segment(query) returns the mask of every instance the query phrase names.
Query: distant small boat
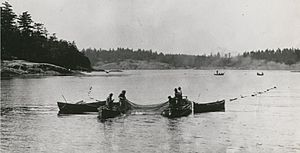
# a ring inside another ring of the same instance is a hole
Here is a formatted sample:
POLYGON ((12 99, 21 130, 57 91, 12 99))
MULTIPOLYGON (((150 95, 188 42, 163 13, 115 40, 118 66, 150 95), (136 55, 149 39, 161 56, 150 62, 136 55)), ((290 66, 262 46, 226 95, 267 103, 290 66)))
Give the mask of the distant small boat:
POLYGON ((216 76, 221 75, 219 76, 226 74, 224 73, 216 73, 213 75, 218 75, 216 76))
POLYGON ((219 73, 217 69, 216 73, 213 74, 216 75, 221 75, 219 76, 224 75, 224 71, 223 73, 219 73))
POLYGON ((263 76, 265 74, 263 72, 259 73, 260 72, 257 72, 257 76, 263 76))

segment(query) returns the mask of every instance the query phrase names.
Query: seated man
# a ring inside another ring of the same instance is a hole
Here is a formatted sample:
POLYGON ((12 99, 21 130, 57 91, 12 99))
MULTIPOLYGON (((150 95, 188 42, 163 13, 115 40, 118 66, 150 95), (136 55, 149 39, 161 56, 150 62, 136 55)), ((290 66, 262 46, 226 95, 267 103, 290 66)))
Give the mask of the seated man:
POLYGON ((126 95, 126 91, 124 90, 122 90, 122 91, 118 97, 119 97, 120 101, 127 99, 126 98, 125 93, 126 95))
POLYGON ((175 99, 171 98, 171 96, 168 96, 168 101, 169 99, 168 103, 169 101, 169 106, 170 108, 174 108, 176 104, 174 103, 176 103, 175 99))

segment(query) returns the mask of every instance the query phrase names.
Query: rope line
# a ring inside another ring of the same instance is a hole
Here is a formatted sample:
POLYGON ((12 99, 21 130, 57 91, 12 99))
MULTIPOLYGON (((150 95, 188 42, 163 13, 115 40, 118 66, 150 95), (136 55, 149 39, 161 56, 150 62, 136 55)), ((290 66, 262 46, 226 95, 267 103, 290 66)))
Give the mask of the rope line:
MULTIPOLYGON (((240 95, 240 100, 241 99, 248 97, 254 97, 258 95, 266 93, 272 90, 278 88, 275 86, 271 88, 269 88, 263 91, 255 92, 247 96, 248 95, 242 96, 244 95, 240 95)), ((238 97, 233 97, 235 98, 230 98, 229 101, 231 102, 239 99, 238 97)))

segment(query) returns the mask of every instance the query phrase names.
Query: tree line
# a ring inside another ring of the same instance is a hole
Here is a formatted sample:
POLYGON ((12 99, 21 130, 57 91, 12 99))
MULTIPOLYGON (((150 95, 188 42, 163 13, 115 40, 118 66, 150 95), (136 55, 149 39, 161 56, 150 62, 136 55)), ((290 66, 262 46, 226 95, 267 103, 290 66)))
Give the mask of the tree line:
POLYGON ((96 65, 98 62, 109 63, 116 62, 120 62, 128 59, 135 60, 155 61, 158 62, 167 63, 175 67, 194 67, 198 68, 205 67, 237 67, 241 66, 244 61, 248 58, 255 60, 264 60, 265 62, 272 61, 279 63, 283 63, 289 65, 294 64, 300 61, 300 50, 292 48, 290 49, 286 48, 281 50, 282 49, 277 49, 276 51, 268 49, 264 51, 260 50, 257 51, 245 52, 241 55, 239 55, 232 57, 230 53, 222 55, 220 53, 207 55, 195 55, 173 54, 166 54, 154 52, 151 50, 147 50, 139 49, 135 50, 127 48, 121 48, 105 50, 106 49, 96 49, 89 48, 81 50, 90 60, 92 65, 96 65))
POLYGON ((300 49, 292 48, 285 48, 283 49, 279 49, 275 50, 271 49, 261 50, 248 52, 244 52, 243 55, 245 57, 250 57, 254 59, 264 60, 269 61, 273 61, 279 63, 283 63, 289 65, 295 64, 300 61, 300 49))
POLYGON ((1 60, 21 59, 30 61, 35 62, 44 62, 53 64, 65 67, 70 69, 85 70, 91 70, 91 65, 89 59, 82 53, 78 49, 74 41, 72 42, 60 39, 60 40, 56 37, 55 33, 49 34, 47 30, 42 23, 37 23, 33 21, 30 14, 26 11, 19 15, 16 15, 13 10, 11 5, 7 2, 3 2, 1 8, 1 60))
POLYGON ((94 49, 89 48, 81 50, 90 60, 92 65, 96 65, 98 62, 109 63, 116 62, 120 62, 128 59, 135 60, 153 61, 165 63, 169 64, 175 67, 219 67, 223 66, 230 65, 230 57, 231 59, 230 53, 223 56, 219 53, 215 55, 209 54, 211 55, 201 55, 195 56, 197 55, 174 54, 166 54, 154 52, 150 49, 150 50, 139 49, 135 50, 127 48, 121 48, 105 50, 106 49, 94 49))

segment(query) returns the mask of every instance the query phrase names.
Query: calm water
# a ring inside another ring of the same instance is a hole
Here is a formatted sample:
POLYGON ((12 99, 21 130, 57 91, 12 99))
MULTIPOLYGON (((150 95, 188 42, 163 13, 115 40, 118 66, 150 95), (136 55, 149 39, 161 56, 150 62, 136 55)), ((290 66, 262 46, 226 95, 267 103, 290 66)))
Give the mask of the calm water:
POLYGON ((266 71, 263 77, 256 76, 256 71, 236 71, 226 70, 224 76, 213 76, 214 71, 190 70, 174 70, 160 71, 126 71, 122 73, 112 73, 108 75, 103 73, 93 73, 89 76, 84 77, 70 76, 65 76, 34 78, 20 78, 1 80, 1 152, 117 152, 252 152, 300 152, 300 73, 292 73, 288 71, 266 71), (126 89, 128 99, 139 104, 149 104, 166 102, 168 95, 173 95, 173 89, 179 86, 183 87, 183 94, 193 101, 200 103, 226 99, 226 111, 191 115, 177 119, 168 119, 158 115, 136 115, 124 116, 109 120, 103 123, 97 120, 97 114, 93 113, 84 115, 72 115, 58 116, 57 101, 63 101, 62 94, 70 102, 88 98, 88 90, 92 86, 91 96, 102 101, 110 92, 114 93, 115 99, 121 90, 126 89), (250 95, 256 92, 263 92, 254 97, 250 95), (278 88, 264 92, 268 89, 275 86, 278 88), (239 98, 234 101, 229 101, 230 98, 239 98), (240 96, 249 96, 244 98, 240 96))

